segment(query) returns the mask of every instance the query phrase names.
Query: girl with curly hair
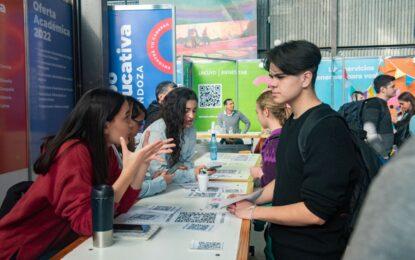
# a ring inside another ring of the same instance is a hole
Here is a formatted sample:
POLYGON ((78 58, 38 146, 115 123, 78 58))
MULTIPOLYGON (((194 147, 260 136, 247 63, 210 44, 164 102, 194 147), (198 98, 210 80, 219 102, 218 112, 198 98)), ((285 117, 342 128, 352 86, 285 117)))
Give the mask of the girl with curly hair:
MULTIPOLYGON (((196 94, 190 89, 182 87, 172 90, 165 98, 161 110, 161 118, 152 123, 144 132, 150 131, 150 143, 156 140, 164 140, 168 138, 173 138, 175 145, 172 153, 164 158, 167 163, 162 163, 154 161, 150 163, 146 178, 141 188, 140 198, 151 196, 164 191, 171 182, 180 183, 191 182, 196 181, 197 176, 204 165, 195 167, 192 161, 193 155, 195 154, 196 138, 196 130, 193 125, 196 115, 198 100, 196 94), (167 173, 167 170, 177 163, 182 164, 174 174, 167 173)), ((141 141, 137 148, 141 148, 141 141)))

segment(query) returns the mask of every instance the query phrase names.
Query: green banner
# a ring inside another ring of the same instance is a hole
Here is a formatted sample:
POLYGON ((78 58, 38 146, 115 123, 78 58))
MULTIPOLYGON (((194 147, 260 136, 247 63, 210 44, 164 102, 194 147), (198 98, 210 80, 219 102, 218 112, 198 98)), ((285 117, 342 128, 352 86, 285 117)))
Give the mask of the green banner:
POLYGON ((228 61, 215 61, 207 63, 193 63, 193 90, 197 93, 199 101, 198 107, 197 118, 195 124, 197 131, 205 131, 209 130, 212 122, 216 122, 218 114, 224 110, 223 101, 227 98, 236 99, 236 62, 228 61))
MULTIPOLYGON (((261 131, 261 127, 258 122, 255 110, 256 99, 267 86, 264 80, 269 73, 261 67, 262 63, 260 60, 251 60, 249 61, 239 61, 238 63, 230 61, 215 61, 207 63, 194 62, 192 70, 193 74, 193 90, 197 93, 199 100, 199 105, 195 125, 198 131, 205 131, 209 130, 212 122, 216 122, 218 114, 224 111, 223 101, 228 98, 235 100, 235 108, 248 117, 251 122, 251 127, 249 131, 261 131), (238 81, 236 78, 236 71, 238 68, 238 81)), ((242 121, 239 128, 244 129, 242 121)))

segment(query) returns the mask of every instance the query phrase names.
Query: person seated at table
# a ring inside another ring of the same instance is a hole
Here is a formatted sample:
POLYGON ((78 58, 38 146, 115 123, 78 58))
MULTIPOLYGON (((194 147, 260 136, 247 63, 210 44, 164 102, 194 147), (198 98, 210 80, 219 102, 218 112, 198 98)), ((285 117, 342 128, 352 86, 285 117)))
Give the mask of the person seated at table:
POLYGON ((270 182, 275 179, 276 158, 276 154, 282 127, 288 118, 290 113, 285 104, 278 104, 274 102, 271 91, 266 91, 257 98, 256 105, 256 111, 259 122, 264 129, 269 129, 271 132, 269 137, 265 141, 261 149, 262 163, 261 167, 255 166, 250 168, 250 174, 255 179, 259 179, 262 187, 266 186, 270 182))
POLYGON ((144 105, 136 99, 134 97, 128 96, 126 98, 130 106, 132 125, 128 147, 130 151, 134 151, 136 147, 140 140, 140 138, 143 132, 145 123, 145 119, 147 116, 147 111, 144 105))
POLYGON ((163 103, 164 99, 164 98, 169 92, 175 88, 177 88, 177 84, 171 81, 161 81, 157 86, 155 92, 156 100, 152 101, 148 107, 144 129, 146 129, 149 125, 155 121, 160 118, 160 114, 161 104, 163 103))
MULTIPOLYGON (((196 115, 197 106, 198 100, 196 94, 190 89, 182 87, 172 90, 165 98, 161 110, 161 118, 156 121, 147 128, 144 133, 150 131, 150 143, 156 140, 165 140, 172 137, 176 146, 171 154, 167 155, 162 155, 167 163, 163 163, 156 161, 151 161, 147 174, 146 179, 143 183, 140 194, 140 198, 148 197, 161 192, 165 190, 170 183, 183 183, 196 181, 197 176, 205 165, 200 165, 195 167, 192 160, 195 153, 196 139, 196 131, 193 125, 196 115), (177 163, 181 164, 180 168, 173 174, 167 173, 167 170, 177 163)), ((137 147, 140 150, 142 142, 140 142, 137 147)), ((209 172, 211 175, 214 171, 209 172)))
POLYGON ((0 221, 0 259, 34 259, 51 256, 79 236, 92 236, 92 228, 91 192, 93 185, 102 184, 111 185, 114 190, 114 209, 117 214, 125 212, 136 202, 147 169, 151 160, 161 158, 156 154, 172 152, 169 148, 175 145, 168 143, 173 140, 157 141, 134 152, 128 151, 127 144, 131 123, 129 105, 121 94, 106 88, 97 88, 86 92, 76 105, 56 135, 46 139, 41 148, 42 152, 33 167, 38 176, 33 184, 12 209, 0 221), (109 147, 114 144, 122 146, 124 169, 119 169, 113 150, 109 147))
MULTIPOLYGON (((222 128, 225 133, 234 134, 243 133, 247 133, 250 127, 250 120, 243 114, 239 111, 234 109, 234 102, 231 98, 226 98, 223 103, 225 107, 225 111, 220 113, 218 116, 217 121, 218 126, 222 128), (239 125, 240 120, 245 124, 245 129, 241 132, 239 125)), ((221 139, 220 143, 233 144, 243 144, 243 140, 239 138, 227 138, 225 139, 221 139)))
MULTIPOLYGON (((145 106, 135 98, 131 96, 125 96, 129 106, 131 117, 132 124, 131 125, 129 138, 127 147, 130 151, 134 152, 141 136, 143 130, 144 122, 147 112, 145 106)), ((117 147, 114 145, 112 145, 118 160, 120 166, 122 169, 122 162, 121 147, 117 147)))

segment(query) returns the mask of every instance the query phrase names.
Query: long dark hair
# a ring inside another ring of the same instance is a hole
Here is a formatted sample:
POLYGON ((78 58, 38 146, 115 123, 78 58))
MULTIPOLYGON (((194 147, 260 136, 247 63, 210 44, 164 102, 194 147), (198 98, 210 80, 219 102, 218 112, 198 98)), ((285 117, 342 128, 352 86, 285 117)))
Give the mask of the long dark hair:
POLYGON ((401 101, 410 102, 411 106, 411 110, 406 112, 411 116, 413 116, 415 113, 415 97, 409 92, 403 92, 398 96, 398 100, 401 101))
POLYGON ((106 183, 108 174, 108 150, 104 135, 104 131, 106 123, 112 120, 121 108, 125 100, 124 96, 112 90, 104 88, 96 88, 88 91, 84 94, 71 112, 61 128, 56 135, 47 139, 42 146, 42 153, 36 161, 34 165, 34 171, 38 174, 44 175, 48 172, 61 145, 67 141, 73 139, 79 139, 87 145, 92 159, 93 175, 93 184, 100 184, 106 183))
POLYGON ((188 88, 180 87, 182 88, 176 88, 169 92, 164 99, 161 109, 161 115, 166 125, 166 138, 173 138, 176 145, 171 155, 170 164, 172 165, 179 161, 181 149, 180 143, 183 141, 184 119, 186 111, 186 105, 187 101, 192 100, 198 101, 197 97, 194 91, 188 88))

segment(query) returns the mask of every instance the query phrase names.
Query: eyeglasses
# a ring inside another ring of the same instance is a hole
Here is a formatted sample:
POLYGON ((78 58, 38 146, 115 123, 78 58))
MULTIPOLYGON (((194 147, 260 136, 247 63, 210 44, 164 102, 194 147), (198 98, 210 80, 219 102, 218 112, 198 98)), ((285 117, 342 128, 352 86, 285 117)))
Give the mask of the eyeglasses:
POLYGON ((144 125, 145 123, 145 121, 143 120, 137 121, 139 120, 132 119, 132 121, 133 121, 139 125, 140 126, 144 125))
POLYGON ((140 120, 140 121, 133 119, 131 120, 136 123, 137 123, 137 124, 139 127, 139 131, 142 131, 144 127, 145 123, 145 120, 140 120))

